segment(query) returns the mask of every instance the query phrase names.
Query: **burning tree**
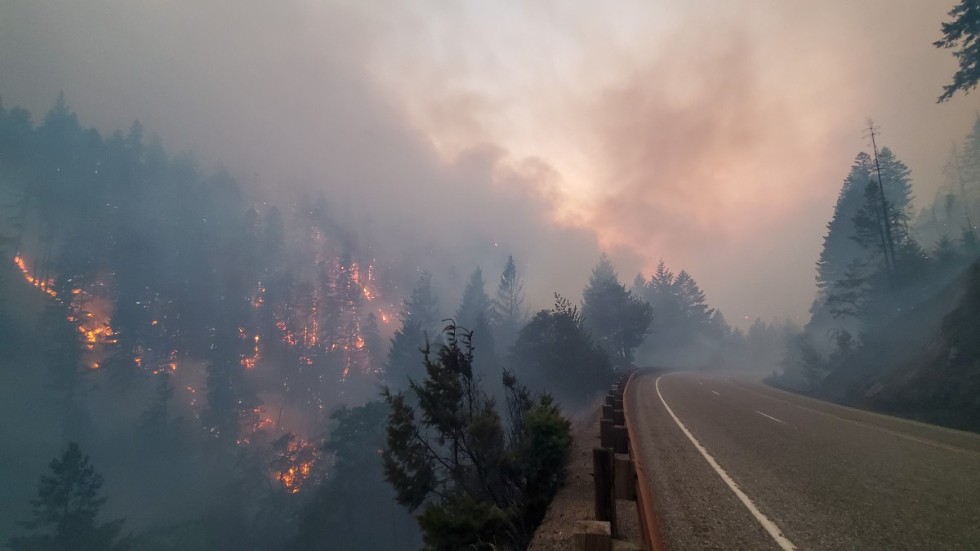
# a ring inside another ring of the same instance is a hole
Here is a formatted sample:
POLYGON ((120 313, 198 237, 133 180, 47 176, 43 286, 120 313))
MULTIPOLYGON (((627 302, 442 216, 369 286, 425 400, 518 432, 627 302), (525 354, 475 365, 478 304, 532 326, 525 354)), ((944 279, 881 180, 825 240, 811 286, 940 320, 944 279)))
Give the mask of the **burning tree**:
POLYGON ((301 513, 298 536, 289 548, 298 551, 341 549, 352 551, 372 551, 378 549, 399 549, 418 548, 418 530, 413 518, 396 503, 393 490, 384 480, 382 458, 378 451, 384 447, 387 407, 383 402, 376 401, 357 407, 342 407, 331 414, 330 418, 336 425, 322 449, 334 459, 329 476, 316 490, 312 500, 301 513))

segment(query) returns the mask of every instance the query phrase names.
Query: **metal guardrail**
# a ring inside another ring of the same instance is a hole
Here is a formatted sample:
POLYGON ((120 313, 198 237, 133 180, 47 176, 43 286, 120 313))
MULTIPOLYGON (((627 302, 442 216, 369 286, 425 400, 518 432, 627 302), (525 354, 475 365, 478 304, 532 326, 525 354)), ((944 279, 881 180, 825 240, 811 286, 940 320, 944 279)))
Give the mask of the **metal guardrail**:
POLYGON ((595 488, 595 521, 579 521, 575 539, 575 548, 580 550, 611 549, 617 535, 617 521, 616 500, 635 500, 642 544, 647 551, 665 551, 653 505, 649 481, 646 476, 643 462, 638 456, 638 450, 633 446, 635 431, 627 414, 628 408, 627 388, 637 371, 633 369, 619 377, 605 398, 600 421, 600 446, 593 449, 593 472, 595 488))
MULTIPOLYGON (((651 551, 666 551, 659 529, 659 524, 655 511, 650 482, 646 475, 645 463, 640 456, 637 448, 633 443, 637 441, 635 427, 627 414, 625 420, 630 443, 629 450, 630 456, 633 460, 636 488, 636 504, 640 527, 642 540, 647 549, 651 551)), ((623 397, 624 413, 629 411, 629 402, 628 393, 624 392, 623 397)), ((626 382, 625 387, 629 385, 639 370, 632 370, 626 382)))

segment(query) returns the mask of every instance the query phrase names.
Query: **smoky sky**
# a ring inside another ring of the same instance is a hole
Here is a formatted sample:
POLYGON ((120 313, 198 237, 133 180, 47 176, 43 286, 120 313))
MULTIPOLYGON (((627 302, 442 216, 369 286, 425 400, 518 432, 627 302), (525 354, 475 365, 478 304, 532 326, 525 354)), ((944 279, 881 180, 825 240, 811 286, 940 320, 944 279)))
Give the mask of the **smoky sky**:
POLYGON ((813 3, 695 1, 691 2, 443 2, 383 3, 298 1, 0 1, 0 93, 6 106, 22 105, 40 117, 62 89, 84 123, 112 132, 139 118, 171 150, 193 150, 205 166, 223 166, 249 184, 269 188, 323 189, 339 211, 369 218, 376 235, 391 251, 421 250, 464 273, 479 263, 491 275, 514 253, 540 308, 554 290, 576 297, 601 250, 608 250, 627 284, 639 269, 648 275, 660 257, 676 269, 687 268, 731 321, 787 315, 802 320, 813 296, 814 261, 841 182, 855 154, 867 147, 862 129, 872 116, 885 142, 911 167, 920 207, 941 183, 941 169, 952 143, 966 136, 980 102, 974 93, 937 106, 935 99, 956 68, 951 54, 931 46, 953 2, 836 1, 813 3))

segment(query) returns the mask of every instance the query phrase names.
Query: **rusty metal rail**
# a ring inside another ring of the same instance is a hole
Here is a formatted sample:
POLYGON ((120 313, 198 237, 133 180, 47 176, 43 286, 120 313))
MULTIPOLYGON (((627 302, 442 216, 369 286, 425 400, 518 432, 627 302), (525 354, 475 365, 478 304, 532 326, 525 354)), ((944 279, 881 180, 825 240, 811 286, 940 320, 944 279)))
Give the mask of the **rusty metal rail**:
POLYGON ((623 393, 623 407, 629 443, 629 454, 633 461, 635 473, 636 491, 636 504, 643 543, 649 551, 665 551, 665 547, 660 533, 659 524, 655 511, 650 482, 645 471, 646 464, 641 456, 637 445, 638 435, 629 415, 629 393, 627 392, 629 385, 640 371, 634 369, 627 380, 623 393))

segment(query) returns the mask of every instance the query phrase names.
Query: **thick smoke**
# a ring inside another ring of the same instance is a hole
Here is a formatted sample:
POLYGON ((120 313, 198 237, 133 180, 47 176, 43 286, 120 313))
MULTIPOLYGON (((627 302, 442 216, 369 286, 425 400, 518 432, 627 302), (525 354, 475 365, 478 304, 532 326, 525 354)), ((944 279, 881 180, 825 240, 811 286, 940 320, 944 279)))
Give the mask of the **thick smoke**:
POLYGON ((702 2, 654 6, 636 1, 609 9, 554 3, 448 6, 437 2, 383 8, 357 3, 124 2, 92 2, 5 3, 0 24, 0 90, 6 103, 43 113, 62 89, 83 120, 109 132, 138 118, 170 146, 195 151, 206 165, 222 164, 238 176, 266 189, 302 187, 323 191, 340 211, 371 218, 373 231, 411 237, 413 244, 396 248, 431 250, 465 274, 474 263, 494 264, 511 252, 526 268, 530 296, 577 292, 600 247, 609 250, 626 278, 639 268, 648 273, 660 257, 692 271, 732 321, 787 314, 801 318, 812 296, 812 262, 841 177, 854 153, 864 147, 861 131, 866 115, 874 116, 886 142, 909 162, 919 185, 935 187, 950 140, 965 133, 977 99, 967 95, 939 108, 932 104, 954 61, 931 46, 949 5, 835 2, 803 7, 702 2), (774 275, 767 258, 782 258, 783 272, 774 275))

